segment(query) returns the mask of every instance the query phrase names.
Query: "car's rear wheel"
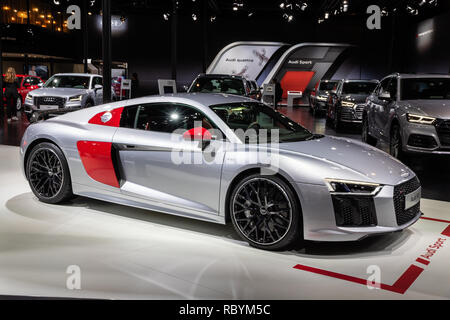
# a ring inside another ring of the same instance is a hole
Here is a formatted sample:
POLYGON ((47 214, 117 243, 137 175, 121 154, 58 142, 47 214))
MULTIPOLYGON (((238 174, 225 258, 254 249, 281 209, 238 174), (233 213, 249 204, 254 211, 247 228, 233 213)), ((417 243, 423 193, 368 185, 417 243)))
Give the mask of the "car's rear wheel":
POLYGON ((230 214, 233 225, 238 234, 252 246, 262 249, 271 250, 279 250, 284 249, 294 244, 297 240, 302 239, 301 214, 300 209, 295 196, 289 185, 277 176, 263 176, 256 173, 245 178, 238 183, 231 194, 229 205, 230 214))
POLYGON ((31 188, 36 197, 42 202, 54 204, 69 200, 73 197, 70 174, 66 159, 61 150, 55 144, 44 142, 36 145, 32 150, 27 160, 26 167, 27 178, 31 188))
POLYGON ((365 116, 363 117, 362 128, 362 141, 370 145, 375 146, 376 146, 377 142, 377 139, 371 136, 369 132, 369 128, 367 116, 365 116))

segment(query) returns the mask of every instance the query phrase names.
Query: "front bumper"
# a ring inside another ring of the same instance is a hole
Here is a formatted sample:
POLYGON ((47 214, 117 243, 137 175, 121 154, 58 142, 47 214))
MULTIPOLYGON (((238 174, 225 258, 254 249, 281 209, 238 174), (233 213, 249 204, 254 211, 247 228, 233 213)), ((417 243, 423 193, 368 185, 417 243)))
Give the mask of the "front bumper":
POLYGON ((435 154, 450 155, 450 127, 448 128, 439 127, 436 125, 425 125, 406 122, 402 127, 402 140, 403 150, 410 153, 431 154, 435 154))
POLYGON ((330 192, 326 186, 296 183, 301 203, 303 217, 304 239, 316 241, 353 241, 360 240, 369 236, 400 231, 414 224, 421 217, 420 208, 413 217, 406 222, 400 225, 398 225, 394 199, 394 186, 384 185, 379 193, 373 197, 376 217, 376 225, 371 226, 351 227, 341 227, 337 225, 335 210, 330 192))
POLYGON ((80 108, 82 107, 82 103, 81 101, 73 102, 67 102, 63 105, 54 105, 54 109, 42 109, 34 104, 32 101, 26 100, 23 106, 24 110, 24 112, 28 113, 32 113, 35 111, 45 111, 62 109, 67 108, 80 108))

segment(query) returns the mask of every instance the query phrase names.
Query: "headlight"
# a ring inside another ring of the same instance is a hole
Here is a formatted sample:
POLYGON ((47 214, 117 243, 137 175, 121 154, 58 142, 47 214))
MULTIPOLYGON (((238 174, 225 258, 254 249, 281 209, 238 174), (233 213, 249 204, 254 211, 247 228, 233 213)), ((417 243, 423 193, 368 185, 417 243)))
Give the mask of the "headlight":
POLYGON ((28 93, 26 96, 26 100, 32 100, 32 96, 28 93))
POLYGON ((376 195, 382 187, 380 184, 352 181, 333 179, 325 179, 325 182, 330 192, 334 194, 347 194, 356 195, 354 194, 363 195, 376 195))
POLYGON ((342 101, 341 103, 342 107, 352 107, 356 104, 355 103, 348 101, 342 101))
POLYGON ((436 119, 437 118, 423 116, 412 114, 408 114, 406 115, 408 122, 414 123, 425 124, 432 125, 436 119))
POLYGON ((317 96, 317 100, 322 101, 326 101, 328 97, 326 96, 317 96))
POLYGON ((69 98, 69 102, 74 102, 83 100, 82 99, 82 95, 76 95, 78 96, 74 96, 69 98))

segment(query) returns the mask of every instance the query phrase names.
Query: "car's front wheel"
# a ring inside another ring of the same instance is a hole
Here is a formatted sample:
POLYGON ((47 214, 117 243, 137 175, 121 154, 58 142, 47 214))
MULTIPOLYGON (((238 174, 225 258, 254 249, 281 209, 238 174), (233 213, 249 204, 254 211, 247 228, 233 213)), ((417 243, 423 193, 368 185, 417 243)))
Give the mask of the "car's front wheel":
POLYGON ((303 237, 302 230, 301 211, 294 194, 289 185, 277 176, 265 176, 257 174, 253 174, 245 178, 238 183, 231 194, 229 205, 230 215, 233 225, 238 234, 252 246, 262 249, 271 250, 279 250, 287 248, 303 237))
POLYGON ((53 204, 69 200, 73 197, 70 173, 67 162, 63 153, 56 145, 46 142, 42 142, 33 147, 27 159, 26 168, 27 178, 32 191, 40 201, 53 204))
POLYGON ((389 147, 390 155, 398 159, 402 159, 403 157, 402 139, 401 134, 400 126, 398 124, 394 124, 391 129, 390 142, 389 147))

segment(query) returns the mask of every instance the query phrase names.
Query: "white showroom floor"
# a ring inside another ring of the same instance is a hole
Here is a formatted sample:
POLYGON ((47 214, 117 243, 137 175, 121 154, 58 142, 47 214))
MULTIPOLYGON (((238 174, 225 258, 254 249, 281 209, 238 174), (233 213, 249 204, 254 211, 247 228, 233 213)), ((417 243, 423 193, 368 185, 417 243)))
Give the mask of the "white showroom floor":
POLYGON ((41 203, 34 197, 20 171, 17 147, 0 146, 0 295, 137 299, 336 299, 387 299, 450 298, 450 203, 423 199, 422 206, 424 217, 436 219, 422 219, 409 229, 399 233, 368 239, 354 243, 307 243, 305 248, 286 252, 268 252, 251 248, 237 238, 231 226, 223 226, 141 210, 79 197, 71 203, 63 205, 49 205, 41 203), (81 289, 69 290, 66 281, 75 276, 67 273, 71 266, 79 266, 81 289), (381 289, 369 289, 365 282, 372 270, 380 270, 381 289), (435 249, 428 247, 437 244, 435 249))

